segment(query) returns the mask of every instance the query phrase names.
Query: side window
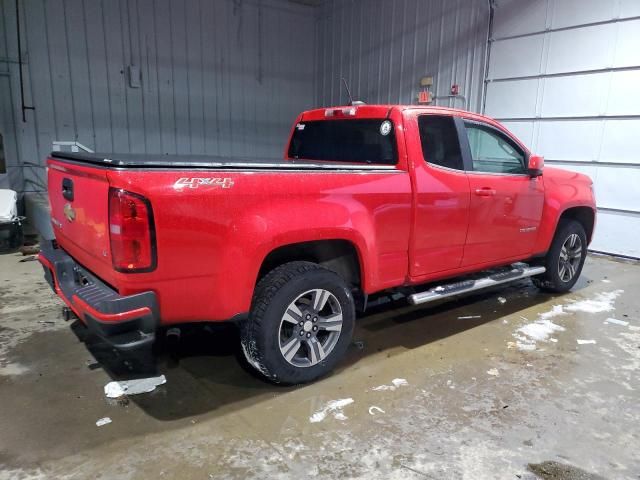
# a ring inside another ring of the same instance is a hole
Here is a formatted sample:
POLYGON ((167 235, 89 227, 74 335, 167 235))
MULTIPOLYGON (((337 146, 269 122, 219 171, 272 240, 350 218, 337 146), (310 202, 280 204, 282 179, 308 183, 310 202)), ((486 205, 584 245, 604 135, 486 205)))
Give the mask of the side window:
POLYGON ((496 173, 518 174, 525 173, 525 154, 514 142, 505 135, 491 128, 474 123, 465 122, 466 130, 469 142, 472 157, 473 171, 496 173))
POLYGON ((433 164, 457 170, 464 170, 463 162, 459 140, 456 127, 452 116, 423 115, 418 117, 419 130, 424 158, 427 163, 433 164))

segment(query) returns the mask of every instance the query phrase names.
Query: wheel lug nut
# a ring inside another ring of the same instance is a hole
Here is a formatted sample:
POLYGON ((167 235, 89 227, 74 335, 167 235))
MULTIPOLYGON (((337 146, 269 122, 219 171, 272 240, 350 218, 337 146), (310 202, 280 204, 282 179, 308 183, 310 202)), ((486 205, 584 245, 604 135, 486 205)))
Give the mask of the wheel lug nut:
POLYGON ((304 323, 303 321, 300 321, 299 324, 300 327, 302 327, 304 323))
POLYGON ((314 332, 318 330, 318 327, 316 326, 314 326, 313 329, 314 332))
POLYGON ((313 320, 313 322, 317 322, 318 318, 319 317, 314 317, 313 320))
POLYGON ((302 329, 299 333, 300 336, 303 336, 304 335, 304 331, 302 329))
POLYGON ((306 336, 308 338, 312 337, 311 336, 311 333, 307 333, 306 336))
POLYGON ((311 315, 309 314, 307 314, 306 317, 307 320, 311 318, 311 315))

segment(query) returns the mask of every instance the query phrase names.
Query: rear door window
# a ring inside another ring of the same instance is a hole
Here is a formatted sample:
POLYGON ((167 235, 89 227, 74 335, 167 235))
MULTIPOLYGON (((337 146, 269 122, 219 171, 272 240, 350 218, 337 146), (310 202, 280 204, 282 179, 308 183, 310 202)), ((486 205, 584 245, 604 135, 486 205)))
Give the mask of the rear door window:
POLYGON ((393 123, 387 119, 341 119, 337 120, 303 121, 295 126, 288 153, 289 158, 326 161, 336 161, 372 164, 393 165, 397 163, 397 150, 393 123))
POLYGON ((456 127, 454 117, 449 116, 423 115, 418 117, 418 122, 420 137, 424 159, 427 163, 457 170, 464 170, 463 158, 461 152, 460 143, 456 127))

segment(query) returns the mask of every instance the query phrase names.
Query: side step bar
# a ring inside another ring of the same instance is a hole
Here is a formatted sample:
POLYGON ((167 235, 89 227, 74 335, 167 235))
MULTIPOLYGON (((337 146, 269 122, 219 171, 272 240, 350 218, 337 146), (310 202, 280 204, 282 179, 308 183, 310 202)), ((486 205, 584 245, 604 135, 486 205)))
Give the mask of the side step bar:
POLYGON ((498 285, 541 274, 546 271, 545 267, 540 266, 532 267, 525 267, 513 268, 512 270, 501 272, 482 278, 466 280, 462 281, 435 287, 423 292, 413 294, 408 297, 409 302, 414 305, 426 303, 457 295, 474 291, 498 285))

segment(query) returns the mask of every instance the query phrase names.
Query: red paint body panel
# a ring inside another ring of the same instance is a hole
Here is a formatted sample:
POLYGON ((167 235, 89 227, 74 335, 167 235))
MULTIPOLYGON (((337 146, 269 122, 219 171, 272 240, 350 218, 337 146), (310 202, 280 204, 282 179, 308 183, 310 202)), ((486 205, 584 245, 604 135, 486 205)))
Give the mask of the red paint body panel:
MULTIPOLYGON (((82 265, 126 296, 149 290, 156 293, 162 324, 225 320, 249 310, 258 273, 266 256, 278 247, 301 242, 338 239, 350 242, 358 252, 363 290, 367 293, 449 277, 527 258, 548 248, 560 214, 571 206, 595 207, 588 177, 546 167, 542 178, 531 179, 527 176, 494 176, 452 171, 426 164, 423 158, 416 117, 425 113, 460 116, 486 122, 506 132, 498 122, 468 112, 433 107, 361 106, 353 118, 391 118, 395 128, 399 160, 395 169, 365 171, 332 170, 187 168, 102 168, 54 158, 49 159, 49 192, 55 233, 60 246, 82 265), (108 187, 125 190, 144 196, 153 205, 158 267, 148 273, 121 273, 113 269, 109 243, 108 187), (175 186, 181 178, 223 177, 226 183, 192 188, 175 186), (61 197, 60 184, 65 176, 73 179, 76 197, 71 203, 61 197), (491 187, 498 193, 491 198, 474 195, 475 188, 491 187), (69 202, 76 213, 75 221, 65 219, 65 205, 69 202), (536 227, 525 233, 520 228, 536 227)), ((326 108, 302 113, 296 121, 324 120, 326 108)), ((342 107, 335 107, 332 115, 347 118, 342 107)))

